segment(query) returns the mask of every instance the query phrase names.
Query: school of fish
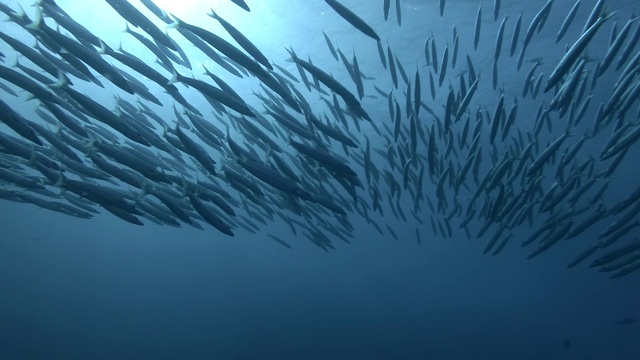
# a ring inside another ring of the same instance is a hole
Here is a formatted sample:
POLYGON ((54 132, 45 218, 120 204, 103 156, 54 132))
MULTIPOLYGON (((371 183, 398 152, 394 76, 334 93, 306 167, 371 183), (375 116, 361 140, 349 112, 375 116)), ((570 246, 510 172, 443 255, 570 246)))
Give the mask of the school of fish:
MULTIPOLYGON (((287 223, 296 238, 299 232, 324 251, 335 249, 335 240, 351 243, 355 229, 350 218, 360 216, 382 235, 398 238, 393 225, 401 222, 403 233, 414 233, 418 246, 426 237, 451 238, 463 236, 486 243, 483 253, 495 256, 509 246, 530 247, 527 260, 570 241, 577 251, 568 268, 585 262, 614 279, 640 270, 640 238, 636 235, 640 222, 640 180, 626 197, 617 200, 606 197, 624 159, 640 155, 636 146, 640 137, 640 49, 640 20, 622 11, 609 10, 605 0, 596 1, 587 18, 578 18, 580 0, 565 14, 554 13, 554 0, 540 2, 537 14, 501 14, 501 1, 494 0, 492 10, 478 6, 473 33, 463 34, 453 25, 453 37, 444 39, 426 35, 422 57, 415 74, 407 73, 389 41, 383 41, 369 22, 350 8, 356 1, 324 0, 327 13, 367 42, 377 43, 380 60, 378 69, 361 69, 356 54, 345 55, 325 32, 328 59, 342 63, 351 81, 336 78, 302 49, 286 48, 289 59, 269 59, 238 28, 211 9, 209 15, 233 40, 233 44, 209 30, 165 12, 150 0, 105 0, 120 18, 128 33, 159 59, 152 65, 121 48, 113 48, 83 26, 84 19, 73 19, 53 0, 39 0, 30 15, 0 2, 0 11, 25 34, 17 38, 0 31, 0 198, 89 219, 104 210, 136 226, 148 222, 175 227, 192 226, 202 230, 204 222, 229 237, 240 231, 258 233, 275 221, 287 223), (566 41, 566 51, 547 76, 541 71, 546 59, 526 54, 533 39, 554 45, 566 41), (180 43, 191 44, 217 64, 218 72, 193 68, 180 43), (258 79, 253 99, 238 94, 224 79, 229 77, 258 79), (105 92, 103 81, 115 85, 115 105, 100 103, 77 85, 105 92), (482 48, 492 48, 492 74, 479 68, 474 55, 482 48), (365 105, 372 100, 386 105, 390 114, 373 114, 365 105), (610 27, 608 49, 588 46, 610 27), (565 19, 557 30, 546 26, 549 16, 565 19), (537 114, 518 113, 519 103, 537 107, 537 114), (482 43, 481 33, 495 30, 495 43, 482 43), (518 78, 500 79, 501 69, 517 70, 518 78), (210 107, 193 106, 192 97, 204 97, 210 107), (508 80, 523 92, 506 91, 500 84, 508 80), (157 115, 158 108, 173 108, 173 118, 157 115), (20 93, 26 93, 34 112, 27 113, 20 93), (592 96, 595 89, 606 86, 607 98, 592 96), (391 86, 381 86, 372 73, 391 80, 391 86), (582 29, 576 38, 565 37, 569 29, 582 29), (168 95, 161 100, 154 95, 160 88, 168 95), (595 225, 605 230, 594 234, 595 225), (167 30, 156 25, 165 21, 167 30)), ((394 12, 398 27, 402 26, 401 0, 376 1, 386 22, 394 12)), ((422 8, 447 17, 447 1, 422 8)), ((292 241, 269 233, 269 238, 291 249, 292 241)), ((230 0, 251 16, 250 2, 230 0)))

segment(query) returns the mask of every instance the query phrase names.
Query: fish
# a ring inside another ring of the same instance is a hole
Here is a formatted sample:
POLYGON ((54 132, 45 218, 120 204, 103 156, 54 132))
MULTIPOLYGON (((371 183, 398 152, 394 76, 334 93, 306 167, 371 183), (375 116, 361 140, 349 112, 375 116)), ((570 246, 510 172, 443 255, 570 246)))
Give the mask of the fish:
MULTIPOLYGON (((323 30, 323 34, 328 47, 332 55, 335 59, 337 61, 339 61, 338 54, 337 56, 336 50, 330 39, 324 31, 323 30)), ((378 44, 380 44, 379 41, 378 44)))
POLYGON ((560 41, 564 36, 571 25, 581 4, 581 0, 577 0, 563 21, 562 25, 561 25, 556 37, 556 43, 559 43, 560 41))
POLYGON ((177 50, 175 43, 150 20, 135 7, 125 0, 107 0, 105 1, 125 19, 136 27, 139 27, 143 30, 155 40, 168 48, 172 50, 177 50))
POLYGON ((244 0, 231 0, 232 2, 241 8, 248 12, 250 12, 251 11, 249 7, 244 0))
POLYGON ((504 18, 500 25, 496 39, 495 49, 494 54, 494 61, 498 62, 497 61, 499 57, 501 52, 503 39, 504 35, 504 31, 505 25, 507 18, 504 18))
POLYGON ((336 0, 325 0, 326 3, 333 9, 344 19, 364 34, 372 38, 377 41, 381 41, 379 37, 376 33, 374 29, 369 26, 365 21, 350 10, 342 4, 336 0))
POLYGON ((225 235, 233 237, 235 235, 230 226, 223 221, 218 215, 204 204, 195 194, 190 192, 187 196, 194 209, 205 221, 225 235))
MULTIPOLYGON (((147 0, 141 2, 154 15, 129 10, 133 4, 120 0, 109 0, 131 34, 146 47, 112 48, 101 39, 104 33, 88 31, 88 17, 71 15, 50 0, 36 6, 35 19, 0 3, 1 10, 23 35, 1 34, 3 64, 0 143, 0 198, 81 218, 96 217, 103 210, 133 225, 201 226, 203 220, 225 235, 258 234, 266 227, 284 223, 294 236, 301 233, 324 252, 339 248, 336 238, 351 244, 358 217, 374 227, 380 235, 399 239, 401 225, 413 226, 418 247, 433 239, 423 237, 424 215, 428 211, 435 238, 454 238, 461 229, 467 235, 487 236, 483 253, 506 256, 506 248, 527 225, 533 228, 522 245, 535 244, 526 256, 532 260, 564 240, 578 239, 602 224, 596 240, 583 246, 579 241, 562 242, 569 269, 589 261, 595 270, 613 279, 637 273, 640 247, 632 236, 638 225, 640 189, 615 202, 608 185, 624 176, 624 160, 633 156, 640 132, 635 120, 640 56, 634 53, 640 33, 634 16, 613 27, 600 51, 586 51, 600 41, 598 30, 622 6, 597 1, 589 12, 578 11, 582 1, 572 2, 567 15, 551 11, 552 0, 541 3, 538 13, 503 13, 501 22, 483 29, 481 5, 467 5, 468 20, 445 12, 446 1, 438 2, 442 22, 453 29, 451 41, 437 44, 443 29, 436 29, 424 39, 424 59, 411 60, 393 32, 376 33, 377 23, 335 1, 324 1, 343 19, 307 34, 310 40, 323 38, 332 56, 318 56, 313 49, 299 45, 286 47, 289 59, 279 58, 218 15, 217 7, 208 13, 228 34, 215 34, 205 25, 182 21, 147 0), (349 36, 340 37, 340 49, 333 36, 345 20, 354 26, 345 35, 362 33, 376 40, 379 62, 349 36), (493 49, 481 49, 481 33, 493 29, 496 36, 493 49), (487 51, 493 56, 492 85, 482 83, 488 74, 482 59, 487 51), (185 53, 171 37, 178 33, 198 51, 185 53), (504 38, 510 14, 518 14, 509 39, 504 38), (535 45, 546 52, 529 56, 535 34, 541 34, 535 45), (62 33, 42 21, 42 15, 59 23, 62 33), (179 67, 193 64, 204 69, 187 74, 179 67), (381 224, 380 219, 389 214, 401 223, 381 224), (576 39, 564 50, 562 42, 573 31, 576 39), (155 25, 158 19, 173 29, 168 34, 155 25), (523 18, 531 19, 525 34, 520 35, 523 18), (560 25, 544 36, 546 22, 560 25), (146 58, 148 48, 158 59, 155 63, 146 58), (527 72, 515 72, 526 62, 531 64, 527 72), (596 80, 605 74, 617 76, 610 81, 596 80), (426 82, 431 95, 428 100, 422 97, 426 82), (466 62, 457 62, 460 51, 467 53, 466 62), (374 110, 386 104, 388 114, 374 110), (446 91, 439 90, 450 75, 446 91)), ((284 236, 268 236, 288 249, 292 242, 284 236)), ((493 21, 500 19, 501 1, 493 1, 493 21)), ((396 21, 402 27, 402 3, 395 1, 396 21)), ((392 1, 383 1, 383 19, 388 20, 392 1)), ((406 17, 404 27, 414 26, 415 19, 406 17)), ((286 38, 273 33, 274 45, 286 38)), ((248 21, 261 14, 244 13, 248 21)))
POLYGON ((516 21, 512 35, 512 38, 510 46, 510 57, 513 57, 517 48, 517 46, 520 34, 522 18, 522 13, 520 13, 516 21))
POLYGON ((613 60, 619 51, 627 36, 630 30, 631 26, 635 20, 635 18, 627 21, 625 25, 620 31, 611 44, 604 57, 600 63, 596 76, 602 76, 609 67, 613 61, 613 60))
POLYGON ((442 86, 444 79, 445 78, 448 64, 448 46, 446 46, 443 52, 441 63, 440 62, 441 66, 439 75, 439 79, 438 83, 440 87, 442 86))
POLYGON ((219 16, 213 9, 210 9, 209 16, 217 20, 239 45, 257 61, 268 69, 274 70, 269 61, 263 53, 243 34, 239 31, 232 25, 224 19, 219 16))
POLYGON ((479 43, 481 32, 482 12, 482 6, 480 5, 477 12, 475 23, 474 38, 474 43, 473 41, 474 46, 474 50, 478 50, 477 49, 479 43))
POLYGON ((534 161, 526 171, 527 176, 531 176, 541 169, 548 160, 555 154, 558 149, 562 144, 568 137, 572 136, 572 134, 565 132, 546 148, 534 161))
POLYGON ((278 243, 285 247, 285 248, 292 249, 292 246, 282 239, 274 235, 269 233, 268 236, 278 243))
POLYGON ((384 0, 383 3, 383 13, 385 21, 388 19, 390 8, 390 0, 384 0))
POLYGON ((312 64, 297 57, 293 50, 289 48, 289 52, 293 61, 298 64, 320 81, 340 96, 341 96, 349 108, 361 116, 368 120, 370 120, 369 116, 365 113, 360 104, 360 103, 353 94, 331 76, 319 68, 312 64))
POLYGON ((608 14, 597 19, 581 36, 571 47, 567 53, 563 57, 553 71, 547 80, 544 90, 545 93, 555 86, 577 60, 579 56, 584 50, 602 24, 614 14, 608 14))
POLYGON ((228 93, 198 79, 185 77, 174 70, 173 77, 166 85, 171 85, 179 81, 193 87, 198 90, 204 95, 216 100, 241 114, 251 117, 255 117, 255 115, 242 99, 239 99, 235 93, 228 93))

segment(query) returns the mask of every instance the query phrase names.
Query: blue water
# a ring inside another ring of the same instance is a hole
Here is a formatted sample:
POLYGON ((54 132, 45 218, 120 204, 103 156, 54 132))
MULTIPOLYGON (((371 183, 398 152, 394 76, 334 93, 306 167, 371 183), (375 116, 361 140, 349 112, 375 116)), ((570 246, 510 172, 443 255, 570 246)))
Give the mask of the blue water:
MULTIPOLYGON (((0 210, 0 359, 569 359, 640 359, 640 325, 616 325, 613 320, 640 316, 640 292, 638 272, 614 281, 584 265, 567 271, 566 263, 595 240, 608 223, 602 223, 570 241, 558 244, 536 259, 525 261, 530 250, 515 246, 533 230, 529 226, 513 230, 515 242, 496 257, 481 255, 489 235, 469 241, 461 230, 448 240, 434 235, 430 227, 428 206, 422 205, 423 226, 408 215, 409 223, 397 221, 386 208, 385 217, 370 215, 379 224, 392 226, 400 240, 381 235, 355 212, 348 216, 356 230, 350 246, 335 239, 336 251, 325 252, 278 220, 256 235, 239 230, 234 238, 225 237, 208 226, 204 232, 188 227, 179 229, 147 223, 144 227, 133 226, 105 213, 90 220, 77 219, 24 204, 1 201, 0 210), (280 236, 294 247, 290 251, 266 237, 267 232, 280 236), (415 227, 421 228, 422 246, 415 242, 415 227)), ((388 22, 383 20, 382 1, 342 0, 377 31, 386 47, 388 43, 408 73, 422 72, 422 97, 431 108, 442 113, 449 87, 443 85, 434 101, 429 94, 423 44, 432 33, 440 51, 452 42, 452 27, 460 33, 458 63, 448 78, 457 89, 457 74, 466 67, 467 53, 485 79, 472 103, 492 111, 502 88, 510 108, 514 97, 521 97, 523 79, 531 64, 526 62, 518 73, 515 68, 517 54, 509 58, 508 49, 516 17, 523 13, 521 37, 543 1, 503 1, 498 21, 493 21, 493 1, 448 1, 443 18, 438 15, 438 1, 401 0, 402 28, 396 24, 394 1, 388 22), (491 77, 495 36, 502 17, 508 16, 499 68, 499 90, 492 90, 491 77), (479 4, 483 9, 482 37, 477 52, 472 46, 475 17, 479 4)), ((164 4, 166 10, 187 21, 226 35, 207 13, 209 6, 241 30, 273 61, 296 74, 284 47, 290 47, 356 91, 343 65, 331 58, 322 31, 351 59, 355 50, 361 71, 381 89, 391 89, 390 73, 381 66, 375 42, 353 28, 322 1, 246 0, 253 11, 246 13, 228 1, 183 1, 164 4)), ((124 20, 103 1, 57 0, 61 8, 113 47, 121 46, 151 63, 156 58, 123 32, 124 20)), ((540 71, 549 75, 564 53, 564 47, 577 39, 595 1, 583 1, 572 27, 559 44, 555 44, 556 32, 574 2, 557 0, 542 31, 533 37, 526 58, 544 57, 540 71)), ((640 153, 635 146, 613 176, 606 197, 614 205, 637 187, 640 174, 635 162, 640 153)), ((619 30, 632 13, 640 13, 634 0, 608 1, 608 9, 619 12, 603 26, 588 48, 587 56, 603 57, 614 20, 619 30)), ((362 104, 376 123, 392 125, 386 99, 382 100, 368 82, 365 93, 379 98, 366 98, 362 104)), ((540 99, 535 100, 521 98, 515 128, 531 129, 540 99)), ((261 110, 259 100, 250 94, 258 87, 256 80, 225 77, 251 105, 261 110)), ((116 88, 107 83, 106 90, 78 81, 77 88, 113 107, 116 88)), ((605 102, 617 77, 609 71, 594 91, 590 113, 594 113, 600 100, 605 102)), ((196 64, 213 64, 202 54, 169 29, 189 55, 197 78, 204 72, 196 64)), ((3 92, 0 96, 26 115, 36 116, 23 91, 18 101, 3 92)), ((32 44, 34 39, 13 23, 0 23, 0 30, 32 44)), ((609 135, 609 128, 600 141, 584 145, 583 160, 592 152, 597 155, 609 135)), ((181 86, 180 90, 198 108, 209 109, 205 99, 181 86)), ((561 123, 542 135, 541 145, 556 139, 565 128, 561 123)), ((366 124, 362 129, 374 147, 385 142, 366 124)), ((157 109, 158 114, 174 119, 171 105, 157 109)), ((172 101, 156 86, 152 91, 170 105, 172 101)), ((304 91, 311 103, 321 105, 316 95, 304 91)), ((20 2, 29 14, 34 13, 29 2, 20 2)), ((491 158, 485 157, 483 167, 491 167, 491 158)), ((8 55, 5 65, 10 66, 15 55, 8 55)), ((13 54, 3 42, 0 51, 13 54)), ((635 228, 627 238, 635 238, 639 231, 635 228)), ((637 124, 636 105, 631 118, 637 124)), ((10 7, 17 8, 15 1, 5 1, 10 7)), ((414 202, 405 196, 409 209, 414 202)))

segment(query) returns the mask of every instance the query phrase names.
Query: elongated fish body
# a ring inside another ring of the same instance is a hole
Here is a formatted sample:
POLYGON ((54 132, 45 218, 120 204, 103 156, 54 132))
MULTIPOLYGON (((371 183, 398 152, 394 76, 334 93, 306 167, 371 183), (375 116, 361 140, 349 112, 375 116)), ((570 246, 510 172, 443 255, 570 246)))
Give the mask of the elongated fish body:
POLYGON ((537 68, 543 64, 540 62, 535 62, 525 77, 525 80, 523 88, 522 97, 526 97, 526 96, 529 91, 531 86, 531 82, 533 79, 534 73, 537 68))
POLYGON ((389 70, 394 88, 398 89, 398 81, 395 63, 396 63, 390 48, 388 45, 387 50, 388 62, 389 66, 389 70))
POLYGON ((217 20, 242 48, 246 51, 256 60, 268 69, 273 70, 273 69, 269 61, 263 53, 245 36, 232 25, 225 20, 219 16, 211 9, 208 15, 213 18, 217 20))
POLYGON ((548 0, 546 4, 543 7, 535 16, 532 20, 528 28, 524 39, 523 48, 527 48, 536 30, 539 26, 542 21, 547 15, 550 11, 553 1, 554 0, 548 0))
POLYGON ((454 38, 451 63, 451 67, 452 69, 455 68, 457 62, 459 49, 459 37, 457 33, 456 34, 454 38))
MULTIPOLYGON (((29 25, 29 28, 42 31, 53 39, 58 44, 64 48, 69 53, 78 58, 104 76, 114 84, 123 90, 131 94, 134 93, 129 85, 128 81, 100 56, 92 50, 50 28, 44 24, 40 13, 38 13, 38 17, 33 23, 29 25)), ((64 52, 58 53, 64 57, 64 52)))
POLYGON ((221 57, 210 45, 203 40, 197 35, 186 29, 182 29, 178 27, 177 29, 179 33, 211 59, 232 74, 240 78, 244 77, 237 69, 226 60, 221 57))
POLYGON ((279 190, 283 191, 289 194, 308 201, 316 202, 311 194, 304 190, 298 185, 292 182, 286 177, 273 170, 269 167, 252 160, 240 160, 239 164, 255 177, 279 190))
POLYGON ((631 27, 631 26, 635 19, 630 19, 625 25, 615 38, 611 44, 604 57, 600 63, 596 76, 601 76, 608 68, 619 51, 624 42, 631 27))
POLYGON ((144 177, 134 172, 130 171, 126 171, 120 167, 112 164, 103 158, 99 155, 95 153, 90 153, 89 156, 94 165, 96 165, 98 168, 112 176, 119 179, 124 182, 137 188, 142 189, 144 185, 144 177))
POLYGON ((504 30, 507 18, 504 18, 500 25, 497 36, 496 41, 494 55, 494 61, 497 61, 499 57, 501 52, 503 39, 504 35, 504 30))
POLYGON ((586 33, 589 28, 594 24, 601 15, 605 2, 604 0, 598 0, 592 9, 592 10, 582 30, 582 34, 586 33))
POLYGON ((478 50, 477 49, 479 43, 481 31, 482 11, 482 6, 480 5, 478 9, 476 18, 474 34, 474 50, 478 50))
POLYGON ((540 170, 545 163, 555 154, 558 149, 562 144, 570 135, 569 133, 565 132, 557 139, 545 149, 531 165, 527 171, 527 176, 531 176, 535 174, 539 170, 540 170))
POLYGON ((250 12, 250 8, 249 7, 244 0, 231 0, 232 2, 240 7, 245 10, 245 11, 250 12))
MULTIPOLYGON (((335 59, 337 61, 339 61, 338 54, 337 56, 336 50, 327 34, 323 31, 323 34, 328 47, 332 55, 335 59)), ((377 43, 380 44, 380 42, 377 43)), ((386 63, 385 66, 386 68, 386 63)))
POLYGON ((362 79, 362 75, 361 73, 355 52, 354 50, 353 61, 353 69, 354 81, 356 85, 358 95, 360 100, 362 100, 364 96, 364 85, 362 79))
POLYGON ((145 146, 150 146, 150 143, 145 139, 141 133, 122 120, 121 118, 94 100, 85 95, 80 93, 69 87, 65 87, 64 89, 66 93, 79 103, 87 110, 90 112, 93 117, 116 130, 126 137, 145 146))
POLYGON ((43 143, 38 136, 33 128, 27 120, 14 110, 6 103, 0 99, 0 123, 4 123, 21 136, 29 140, 35 144, 39 145, 43 145, 43 143))
POLYGON ((521 27, 522 17, 522 13, 520 13, 516 21, 512 35, 511 45, 510 46, 510 57, 514 57, 513 56, 517 47, 517 45, 519 38, 521 27))
MULTIPOLYGON (((171 70, 173 69, 173 64, 169 58, 168 55, 163 52, 158 45, 149 39, 142 35, 134 31, 130 28, 128 22, 125 28, 125 32, 129 33, 158 57, 158 60, 160 60, 166 69, 171 70)), ((175 57, 175 55, 169 52, 171 56, 175 57)))
POLYGON ((581 37, 575 42, 556 67, 550 76, 544 89, 545 93, 555 86, 568 71, 575 62, 586 47, 602 24, 609 18, 607 17, 600 17, 587 31, 583 33, 581 37))
POLYGON ((119 163, 128 167, 136 171, 150 180, 158 182, 162 182, 169 183, 169 182, 159 169, 151 164, 134 155, 131 151, 126 151, 114 146, 113 146, 99 142, 95 142, 94 145, 99 150, 119 163))
POLYGON ((448 57, 449 55, 448 46, 446 46, 443 53, 442 58, 440 71, 439 76, 439 86, 441 87, 445 78, 447 70, 448 64, 448 57))
POLYGON ((388 17, 390 9, 390 0, 384 0, 383 3, 383 11, 385 22, 388 18, 388 17))
POLYGON ((105 0, 110 5, 125 19, 135 26, 139 27, 152 37, 155 40, 172 50, 177 50, 173 42, 168 37, 168 35, 163 32, 149 19, 126 0, 105 0))
POLYGON ((455 117, 456 122, 460 119, 466 110, 472 99, 478 86, 479 78, 476 78, 474 82, 472 83, 461 102, 458 108, 458 110, 455 117))
POLYGON ((20 41, 0 31, 0 37, 3 40, 21 54, 26 57, 35 64, 48 73, 56 77, 58 76, 58 67, 52 63, 40 53, 31 47, 24 44, 20 41))
POLYGON ((353 94, 346 89, 343 85, 330 75, 325 72, 314 65, 297 57, 291 50, 290 53, 294 61, 310 73, 321 82, 339 95, 352 110, 361 108, 360 103, 353 94))
POLYGON ((168 24, 172 22, 172 21, 168 15, 159 7, 152 1, 154 0, 140 0, 141 3, 150 11, 160 19, 166 23, 168 24))
POLYGON ((209 31, 200 27, 187 23, 174 16, 172 18, 176 21, 171 26, 189 31, 224 54, 237 63, 255 75, 262 74, 264 71, 257 62, 252 59, 247 55, 225 40, 209 31))
POLYGON ((342 4, 336 0, 325 0, 326 3, 331 7, 342 17, 348 22, 359 30, 364 34, 378 41, 380 41, 379 37, 373 29, 362 19, 342 4))
POLYGON ((40 100, 46 102, 59 103, 59 99, 48 89, 41 86, 31 78, 20 73, 12 69, 0 65, 0 77, 27 91, 40 100))
POLYGON ((275 236, 276 235, 268 234, 268 236, 272 238, 272 239, 280 244, 285 247, 289 249, 292 249, 291 245, 290 245, 285 241, 280 238, 275 236))
POLYGON ((45 9, 47 15, 54 19, 56 23, 63 27, 75 36, 76 38, 85 40, 97 47, 101 46, 100 45, 100 39, 84 27, 69 17, 68 15, 61 11, 59 7, 55 7, 45 1, 41 1, 39 5, 45 9))
POLYGON ((316 128, 328 136, 350 147, 357 148, 358 146, 352 139, 338 130, 329 125, 323 123, 318 119, 312 118, 313 123, 316 128))
POLYGON ((215 175, 216 173, 215 166, 215 161, 210 157, 202 146, 194 141, 181 130, 179 126, 176 126, 176 134, 184 146, 188 153, 202 165, 210 174, 215 175))
POLYGON ((517 67, 518 71, 522 64, 526 50, 535 32, 539 27, 544 18, 547 16, 550 11, 553 1, 554 0, 548 0, 548 1, 539 12, 535 15, 526 31, 524 40, 518 60, 517 67))
POLYGON ((255 115, 242 100, 237 98, 234 94, 230 94, 215 87, 200 80, 190 78, 183 76, 176 72, 174 72, 174 77, 169 83, 179 81, 189 85, 197 89, 204 94, 216 100, 234 110, 240 113, 251 117, 255 117, 255 115))
POLYGON ((397 56, 394 56, 396 64, 397 69, 400 74, 402 78, 404 83, 407 84, 408 82, 408 77, 406 72, 402 64, 398 58, 397 56))
POLYGON ((357 174, 347 165, 339 159, 335 158, 334 156, 327 152, 311 146, 291 140, 290 139, 290 144, 297 150, 306 155, 316 160, 320 163, 338 172, 347 176, 357 177, 357 174))
POLYGON ((195 194, 190 193, 186 195, 189 199, 191 204, 196 211, 205 221, 224 234, 230 236, 235 236, 229 225, 227 224, 217 215, 202 202, 195 194))
POLYGON ((577 0, 576 2, 567 15, 562 24, 557 34, 556 39, 556 43, 557 43, 563 38, 574 19, 577 12, 579 8, 581 1, 582 0, 577 0))

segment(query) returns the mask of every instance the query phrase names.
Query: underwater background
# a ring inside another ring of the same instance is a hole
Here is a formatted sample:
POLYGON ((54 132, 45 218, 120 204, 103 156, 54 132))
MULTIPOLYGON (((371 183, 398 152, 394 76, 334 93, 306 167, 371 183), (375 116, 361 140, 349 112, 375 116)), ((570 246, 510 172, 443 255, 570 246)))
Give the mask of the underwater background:
MULTIPOLYGON (((334 239, 335 250, 324 251, 302 235, 303 227, 295 234, 277 217, 254 234, 241 229, 231 238, 206 225, 204 231, 188 226, 177 228, 145 222, 145 226, 134 226, 106 212, 86 220, 42 209, 34 205, 0 200, 0 359, 544 359, 640 359, 640 326, 630 319, 640 317, 639 271, 615 280, 585 265, 566 270, 567 262, 595 241, 612 221, 600 222, 570 241, 562 241, 540 256, 526 261, 529 250, 519 245, 546 217, 510 230, 513 242, 497 256, 483 255, 488 238, 467 237, 455 224, 452 237, 431 231, 429 207, 422 206, 423 225, 409 215, 408 222, 393 216, 386 199, 389 188, 378 185, 384 199, 385 214, 370 217, 383 228, 384 236, 355 211, 347 215, 354 229, 350 244, 334 239), (290 250, 267 237, 274 234, 292 246, 290 250), (391 236, 383 224, 393 229, 398 239, 391 236), (420 230, 421 242, 416 241, 416 229, 420 230)), ((516 71, 517 53, 510 57, 508 49, 515 20, 522 14, 522 35, 545 1, 503 0, 497 21, 493 17, 494 1, 447 1, 442 17, 436 0, 399 0, 403 25, 398 25, 394 1, 388 21, 383 17, 383 1, 341 1, 372 27, 411 76, 418 70, 423 80, 422 100, 439 115, 447 102, 447 82, 458 88, 458 75, 466 68, 467 54, 483 80, 469 109, 486 108, 492 113, 502 92, 508 109, 517 97, 520 104, 513 128, 532 129, 540 101, 551 102, 552 94, 521 98, 523 80, 531 65, 528 61, 516 71), (452 45, 454 25, 460 37, 458 62, 433 100, 428 93, 424 43, 431 36, 441 50, 452 45), (496 90, 491 85, 496 32, 507 17, 496 90), (472 46, 478 6, 483 8, 482 30, 477 50, 472 46)), ((374 123, 392 126, 387 103, 371 84, 388 92, 393 86, 387 69, 380 62, 376 43, 349 24, 323 1, 281 0, 247 0, 250 13, 226 0, 155 1, 168 13, 233 41, 208 14, 210 7, 240 30, 273 62, 297 74, 286 48, 291 46, 301 58, 311 60, 355 92, 355 87, 343 65, 333 60, 322 31, 350 58, 356 53, 360 70, 368 79, 362 104, 374 123)), ((151 65, 156 58, 125 32, 125 20, 104 1, 56 0, 59 7, 114 49, 119 45, 151 65)), ((575 42, 597 1, 583 1, 563 40, 556 44, 556 34, 575 1, 555 0, 543 29, 531 39, 525 59, 543 57, 542 71, 549 75, 565 53, 565 47, 575 42)), ((194 76, 202 79, 202 64, 218 72, 256 111, 263 109, 253 92, 260 89, 257 79, 231 77, 172 29, 167 30, 190 57, 194 76)), ((629 196, 640 184, 640 170, 636 164, 640 151, 636 144, 614 172, 603 201, 613 205, 629 196)), ((640 9, 634 0, 606 2, 607 11, 618 11, 590 41, 586 57, 602 57, 609 46, 614 21, 619 29, 640 9)), ((599 102, 606 102, 618 77, 612 70, 598 80, 584 123, 591 123, 599 102)), ((108 84, 105 89, 75 80, 74 88, 111 109, 114 105, 114 93, 129 95, 108 84)), ((17 98, 0 91, 0 98, 35 122, 34 103, 22 91, 17 98)), ((365 122, 356 134, 361 152, 366 137, 373 147, 386 148, 385 141, 365 122)), ((35 41, 20 26, 10 21, 0 23, 1 31, 30 45, 35 41)), ((152 89, 166 106, 152 108, 171 125, 173 100, 158 87, 152 89)), ((179 86, 186 99, 206 116, 211 106, 193 89, 179 86)), ((602 138, 584 144, 582 158, 598 155, 612 131, 605 128, 602 138)), ((543 147, 563 134, 566 119, 554 118, 554 129, 541 135, 543 147)), ((11 66, 17 55, 3 42, 4 66, 11 66)), ((33 19, 32 2, 3 1, 17 11, 19 3, 33 19)), ((322 104, 317 95, 298 85, 313 106, 322 104)), ((638 126, 637 101, 626 121, 638 126)), ((624 241, 637 240, 640 228, 632 228, 624 241)), ((152 14, 136 0, 129 1, 152 19, 152 14)), ((424 191, 437 199, 435 184, 428 184, 424 191)), ((496 163, 486 155, 482 167, 489 168, 496 163)), ((428 115, 421 115, 427 128, 433 122, 428 115)), ((541 177, 554 177, 551 167, 541 177)), ((408 209, 414 204, 404 191, 408 209)), ((281 147, 287 147, 287 139, 278 138, 281 147)), ((403 86, 394 91, 400 99, 403 86)), ((575 144, 582 132, 570 138, 575 144)), ((161 30, 167 25, 154 19, 161 30)), ((192 72, 180 67, 183 76, 192 72)), ((364 169, 355 170, 364 179, 364 169)), ((462 122, 453 125, 458 133, 462 122)), ((395 171, 400 183, 403 173, 395 171)))

